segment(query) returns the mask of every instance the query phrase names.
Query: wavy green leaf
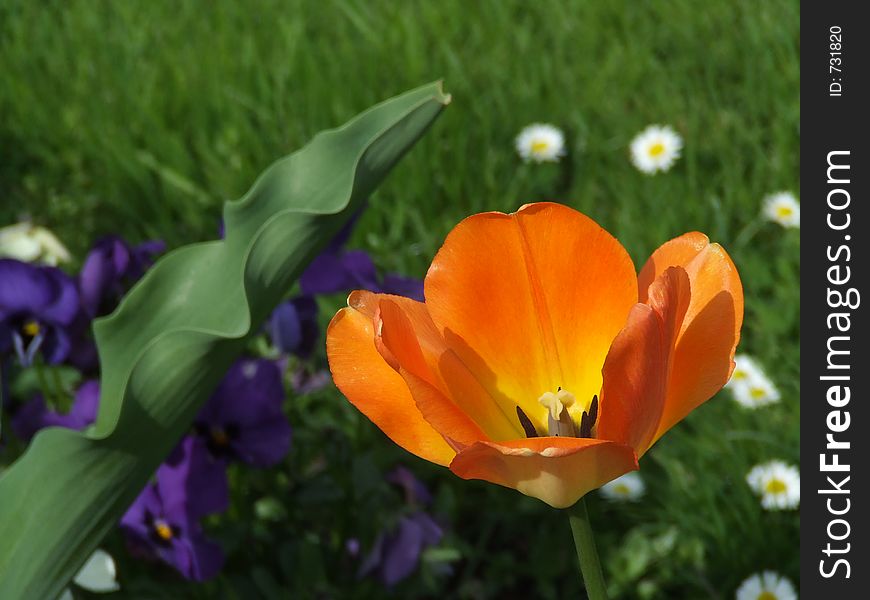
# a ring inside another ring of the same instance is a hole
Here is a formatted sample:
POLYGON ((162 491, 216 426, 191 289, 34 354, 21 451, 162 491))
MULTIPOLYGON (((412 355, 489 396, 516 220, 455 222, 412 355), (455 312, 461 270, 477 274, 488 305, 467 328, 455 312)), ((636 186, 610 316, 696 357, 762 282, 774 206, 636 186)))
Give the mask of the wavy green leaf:
POLYGON ((192 421, 201 403, 209 396, 252 332, 280 301, 309 260, 325 245, 406 151, 416 142, 450 99, 435 82, 374 106, 339 129, 320 133, 307 146, 269 166, 243 198, 224 206, 226 240, 189 245, 168 254, 135 286, 113 314, 94 325, 103 370, 101 404, 97 422, 85 433, 53 428, 38 433, 26 453, 0 477, 0 599, 55 598, 99 542, 114 525, 192 421))

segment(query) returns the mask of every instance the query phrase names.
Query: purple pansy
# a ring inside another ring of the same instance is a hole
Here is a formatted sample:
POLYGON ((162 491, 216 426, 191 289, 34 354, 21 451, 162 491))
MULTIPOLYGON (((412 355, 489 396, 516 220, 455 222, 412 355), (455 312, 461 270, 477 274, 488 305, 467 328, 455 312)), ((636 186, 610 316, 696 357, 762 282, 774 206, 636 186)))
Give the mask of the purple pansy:
POLYGON ((359 577, 374 574, 387 586, 391 587, 407 577, 416 570, 422 553, 427 547, 437 545, 443 537, 442 527, 422 509, 432 501, 431 495, 424 485, 406 467, 398 466, 386 476, 387 481, 400 487, 404 493, 405 502, 413 511, 400 517, 394 528, 380 534, 360 567, 359 577))
POLYGON ((267 329, 272 342, 283 354, 288 355, 292 354, 304 358, 310 356, 317 343, 320 335, 320 331, 317 320, 318 312, 318 307, 314 298, 310 296, 299 296, 279 304, 270 317, 267 324, 267 329))
POLYGON ((177 569, 184 577, 194 580, 203 580, 213 577, 223 565, 224 555, 219 545, 205 537, 199 521, 203 516, 225 510, 228 504, 228 492, 226 475, 222 464, 212 458, 201 442, 191 437, 186 437, 169 460, 158 468, 154 482, 146 487, 122 517, 120 524, 133 553, 147 557, 156 558, 177 569))
POLYGON ((87 256, 78 277, 78 283, 83 311, 91 318, 111 312, 128 287, 140 278, 152 263, 154 257, 166 248, 162 240, 151 240, 136 246, 131 246, 120 237, 112 235, 100 239, 93 247, 87 256))
POLYGON ((264 359, 240 359, 232 366, 215 392, 202 408, 194 423, 194 429, 203 440, 213 456, 229 460, 234 459, 256 466, 271 466, 281 461, 290 449, 291 428, 282 410, 282 406, 285 396, 280 368, 275 362, 264 359))
POLYGON ((23 366, 29 366, 33 361, 37 352, 41 352, 47 363, 56 364, 64 360, 69 352, 71 342, 68 330, 75 318, 79 307, 79 298, 73 280, 59 269, 52 267, 37 266, 11 259, 0 259, 0 355, 14 350, 23 366))
POLYGON ((56 426, 78 430, 82 430, 96 420, 99 403, 100 388, 99 382, 93 380, 82 383, 76 392, 73 403, 67 413, 59 413, 51 410, 47 407, 43 398, 39 395, 18 410, 12 420, 12 426, 17 436, 24 440, 30 440, 39 429, 51 426, 56 426))
POLYGON ((303 293, 311 295, 332 293, 360 289, 381 293, 405 296, 423 302, 423 281, 391 273, 380 279, 370 256, 361 250, 346 250, 340 249, 325 252, 316 257, 300 277, 300 285, 303 293))
POLYGON ((399 465, 390 472, 387 476, 387 481, 401 487, 404 493, 406 503, 411 506, 426 506, 431 502, 432 498, 430 493, 421 481, 415 477, 411 470, 403 466, 399 465))
POLYGON ((388 274, 381 278, 368 254, 360 250, 348 250, 344 248, 364 208, 364 206, 349 220, 330 242, 323 252, 315 258, 300 277, 300 287, 305 295, 326 294, 362 289, 374 292, 404 296, 423 302, 423 281, 395 274, 388 274))
POLYGON ((443 529, 427 514, 421 511, 400 518, 394 530, 378 537, 373 547, 360 568, 359 576, 374 574, 386 585, 391 587, 407 577, 416 570, 421 555, 426 548, 438 544, 443 536, 443 529))

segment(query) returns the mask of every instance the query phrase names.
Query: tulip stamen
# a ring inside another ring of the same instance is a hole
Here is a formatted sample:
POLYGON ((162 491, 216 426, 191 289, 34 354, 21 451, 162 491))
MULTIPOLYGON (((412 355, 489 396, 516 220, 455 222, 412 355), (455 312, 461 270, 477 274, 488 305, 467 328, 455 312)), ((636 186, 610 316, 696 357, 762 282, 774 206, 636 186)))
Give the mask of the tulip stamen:
POLYGON ((516 410, 519 421, 527 437, 529 438, 540 437, 533 423, 522 409, 518 406, 516 406, 516 410))
POLYGON ((588 411, 583 411, 581 419, 578 437, 585 438, 590 438, 594 437, 592 431, 597 419, 598 413, 598 396, 594 395, 588 411))
POLYGON ((568 410, 575 402, 575 398, 573 394, 561 388, 561 385, 555 394, 551 392, 546 392, 540 396, 538 400, 540 404, 546 408, 548 412, 548 434, 551 436, 568 437, 577 437, 577 427, 568 410))

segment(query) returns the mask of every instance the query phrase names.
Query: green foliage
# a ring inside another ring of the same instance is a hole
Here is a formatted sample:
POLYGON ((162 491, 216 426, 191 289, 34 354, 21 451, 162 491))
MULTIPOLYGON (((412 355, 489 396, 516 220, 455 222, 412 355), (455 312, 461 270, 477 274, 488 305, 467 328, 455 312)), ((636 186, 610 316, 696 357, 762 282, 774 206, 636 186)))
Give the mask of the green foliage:
POLYGON ((0 540, 0 598, 54 598, 123 513, 189 425, 197 411, 256 328, 288 291, 296 276, 355 211, 406 150, 418 139, 449 100, 435 83, 412 91, 372 108, 339 129, 319 134, 304 148, 269 167, 242 199, 225 206, 226 239, 186 246, 162 258, 112 315, 96 323, 95 330, 102 369, 100 412, 97 421, 85 434, 63 429, 48 429, 38 434, 25 454, 0 478, 0 540))

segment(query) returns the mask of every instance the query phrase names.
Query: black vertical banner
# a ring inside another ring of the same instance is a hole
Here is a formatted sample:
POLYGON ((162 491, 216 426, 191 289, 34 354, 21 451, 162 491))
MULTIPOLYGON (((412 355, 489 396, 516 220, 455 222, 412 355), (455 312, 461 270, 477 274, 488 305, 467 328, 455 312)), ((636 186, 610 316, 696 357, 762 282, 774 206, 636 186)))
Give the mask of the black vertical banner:
POLYGON ((870 183, 868 124, 870 113, 867 78, 870 73, 870 28, 864 2, 836 1, 805 1, 801 3, 801 201, 803 215, 801 249, 801 348, 801 595, 805 598, 861 599, 870 597, 870 535, 867 525, 870 508, 870 407, 870 363, 870 343, 865 306, 870 255, 868 251, 870 183))

